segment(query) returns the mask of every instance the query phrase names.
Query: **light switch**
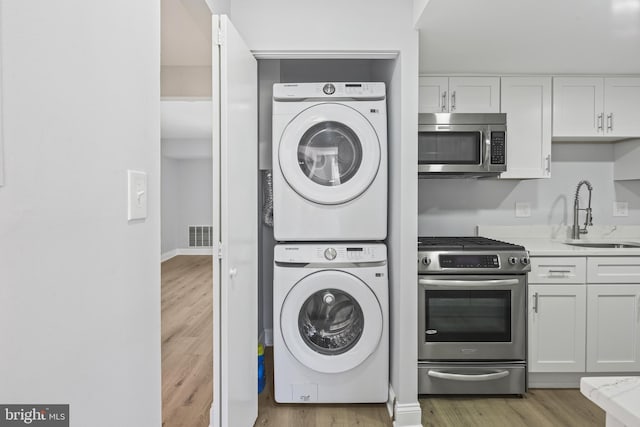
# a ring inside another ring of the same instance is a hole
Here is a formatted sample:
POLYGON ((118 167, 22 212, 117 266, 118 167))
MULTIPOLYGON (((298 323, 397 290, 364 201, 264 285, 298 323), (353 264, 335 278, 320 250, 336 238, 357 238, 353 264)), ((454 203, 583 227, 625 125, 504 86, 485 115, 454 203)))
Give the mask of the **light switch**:
POLYGON ((526 202, 516 202, 515 205, 515 216, 518 217, 530 217, 531 215, 531 208, 530 203, 526 202))
POLYGON ((139 171, 128 170, 128 220, 145 219, 147 216, 147 173, 139 171))

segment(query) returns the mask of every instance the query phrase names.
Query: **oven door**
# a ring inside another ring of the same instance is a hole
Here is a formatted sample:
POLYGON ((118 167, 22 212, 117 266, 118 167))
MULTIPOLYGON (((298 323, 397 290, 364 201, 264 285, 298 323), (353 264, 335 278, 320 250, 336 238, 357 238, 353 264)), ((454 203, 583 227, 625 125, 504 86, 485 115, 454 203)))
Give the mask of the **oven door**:
POLYGON ((419 359, 429 361, 479 360, 524 361, 526 353, 526 275, 500 276, 480 275, 476 276, 430 275, 421 275, 419 279, 419 326, 419 359))

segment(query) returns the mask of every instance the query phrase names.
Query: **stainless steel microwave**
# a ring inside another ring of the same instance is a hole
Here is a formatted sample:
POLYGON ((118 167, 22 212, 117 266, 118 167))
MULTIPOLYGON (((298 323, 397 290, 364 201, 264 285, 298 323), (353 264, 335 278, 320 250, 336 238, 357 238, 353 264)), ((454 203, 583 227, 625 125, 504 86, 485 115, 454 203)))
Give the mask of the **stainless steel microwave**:
POLYGON ((506 114, 500 113, 430 113, 428 114, 419 114, 418 127, 418 172, 420 178, 429 178, 465 176, 481 177, 496 176, 506 171, 507 166, 506 162, 507 140, 506 114))

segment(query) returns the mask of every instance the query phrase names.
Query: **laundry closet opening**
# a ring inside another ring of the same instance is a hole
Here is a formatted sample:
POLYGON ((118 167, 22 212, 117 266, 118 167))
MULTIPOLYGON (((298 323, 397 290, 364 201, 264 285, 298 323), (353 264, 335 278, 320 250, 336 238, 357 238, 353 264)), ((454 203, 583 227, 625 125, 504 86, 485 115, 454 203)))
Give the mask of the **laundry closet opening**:
MULTIPOLYGON (((273 83, 346 82, 384 82, 386 86, 387 108, 388 160, 389 176, 393 171, 395 158, 392 146, 400 143, 399 130, 394 124, 393 118, 400 116, 400 92, 399 63, 395 58, 387 59, 261 59, 258 53, 259 99, 259 136, 259 162, 260 176, 258 208, 260 212, 259 239, 259 282, 258 286, 259 300, 258 331, 261 341, 268 346, 273 345, 273 250, 275 243, 272 227, 265 224, 263 210, 268 192, 265 185, 265 172, 272 170, 273 165, 272 152, 272 113, 273 83)), ((313 223, 309 222, 309 227, 313 227, 313 223)))

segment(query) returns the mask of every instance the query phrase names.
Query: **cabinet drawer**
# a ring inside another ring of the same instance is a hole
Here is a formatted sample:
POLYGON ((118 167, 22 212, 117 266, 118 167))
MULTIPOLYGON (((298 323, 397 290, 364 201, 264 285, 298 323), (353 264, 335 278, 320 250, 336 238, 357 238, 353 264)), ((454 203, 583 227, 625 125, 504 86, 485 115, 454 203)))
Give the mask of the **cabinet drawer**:
POLYGON ((640 257, 589 257, 587 265, 587 275, 589 283, 640 283, 640 257))
POLYGON ((560 283, 564 284, 573 283, 580 284, 586 282, 586 258, 582 257, 531 257, 531 271, 529 274, 529 283, 560 283))

